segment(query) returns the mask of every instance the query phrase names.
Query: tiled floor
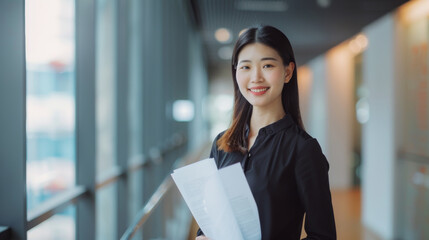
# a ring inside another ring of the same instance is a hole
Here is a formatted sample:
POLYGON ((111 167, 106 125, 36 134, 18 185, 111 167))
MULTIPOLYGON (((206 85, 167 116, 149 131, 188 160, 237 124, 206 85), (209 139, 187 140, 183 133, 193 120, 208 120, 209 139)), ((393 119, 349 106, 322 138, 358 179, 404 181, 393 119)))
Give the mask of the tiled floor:
POLYGON ((336 223, 338 240, 342 240, 344 239, 349 240, 382 240, 371 232, 363 227, 361 221, 361 194, 359 189, 352 189, 350 190, 332 190, 332 200, 333 204, 336 223))

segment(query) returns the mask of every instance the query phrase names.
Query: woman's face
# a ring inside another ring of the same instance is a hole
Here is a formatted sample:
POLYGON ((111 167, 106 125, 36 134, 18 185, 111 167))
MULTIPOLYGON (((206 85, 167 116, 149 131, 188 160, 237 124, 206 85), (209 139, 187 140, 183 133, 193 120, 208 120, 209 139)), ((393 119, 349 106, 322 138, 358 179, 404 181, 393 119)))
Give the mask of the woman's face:
POLYGON ((279 54, 272 48, 266 45, 259 43, 254 43, 245 46, 238 55, 238 60, 236 74, 236 79, 241 93, 254 108, 257 107, 274 108, 278 110, 279 106, 282 110, 282 104, 281 95, 284 83, 288 83, 292 76, 294 67, 294 63, 292 62, 287 66, 285 66, 279 54))

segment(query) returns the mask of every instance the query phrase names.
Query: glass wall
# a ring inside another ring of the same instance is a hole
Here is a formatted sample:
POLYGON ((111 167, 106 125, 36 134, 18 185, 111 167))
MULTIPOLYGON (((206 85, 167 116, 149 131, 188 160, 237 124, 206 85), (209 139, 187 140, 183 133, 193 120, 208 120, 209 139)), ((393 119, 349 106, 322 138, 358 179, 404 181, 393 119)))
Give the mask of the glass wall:
MULTIPOLYGON (((73 0, 27 0, 26 5, 26 34, 27 106, 27 208, 29 212, 47 200, 69 188, 75 184, 75 92, 74 85, 75 68, 74 64, 75 36, 74 26, 75 16, 73 0)), ((27 233, 29 239, 74 239, 74 209, 71 207, 27 233)))
MULTIPOLYGON (((176 160, 180 159, 190 150, 196 150, 207 136, 206 122, 202 115, 202 103, 207 91, 207 80, 202 43, 188 5, 183 1, 155 0, 142 1, 136 0, 24 0, 0 2, 0 18, 10 22, 0 21, 0 32, 8 34, 0 39, 0 52, 10 56, 1 55, 0 82, 1 114, 0 175, 0 233, 4 234, 2 226, 11 227, 12 239, 119 239, 142 209, 164 178, 168 177, 176 160), (200 107, 189 108, 193 117, 185 121, 174 119, 172 105, 179 100, 200 107), (15 30, 21 34, 11 34, 10 29, 15 30)), ((173 236, 183 240, 189 226, 190 214, 177 192, 171 192, 154 211, 136 237, 152 239, 173 236)))
MULTIPOLYGON (((142 74, 143 61, 142 50, 143 46, 142 33, 144 29, 141 25, 149 22, 144 20, 147 15, 142 14, 142 9, 147 9, 148 12, 150 8, 143 8, 142 5, 147 5, 150 1, 130 0, 129 3, 129 14, 130 18, 129 25, 130 29, 129 36, 129 45, 131 50, 129 52, 129 77, 126 115, 128 118, 127 124, 128 138, 127 140, 129 144, 126 152, 129 157, 125 162, 131 164, 136 163, 143 160, 143 109, 142 107, 143 97, 141 93, 143 81, 141 81, 143 73, 142 74)), ((143 191, 145 190, 142 185, 143 181, 143 175, 142 171, 135 171, 130 177, 128 182, 129 196, 129 201, 126 209, 127 213, 125 217, 131 223, 134 219, 135 215, 144 203, 143 202, 143 191)), ((141 239, 141 231, 136 235, 136 239, 141 239)))
MULTIPOLYGON (((96 175, 100 176, 109 171, 116 166, 116 131, 115 127, 116 103, 116 91, 115 87, 116 83, 116 46, 117 0, 97 0, 96 3, 96 97, 96 142, 97 146, 96 153, 96 175)), ((96 233, 97 239, 103 240, 116 239, 116 188, 116 184, 111 184, 97 191, 96 196, 96 210, 97 228, 96 233)))
POLYGON ((402 61, 399 69, 402 70, 398 88, 398 96, 401 100, 399 108, 399 119, 402 119, 396 128, 400 135, 399 142, 398 172, 397 199, 398 210, 396 214, 396 236, 405 239, 429 239, 429 233, 428 225, 429 221, 429 106, 429 75, 428 71, 429 65, 428 55, 429 33, 429 3, 425 1, 415 1, 403 6, 399 12, 398 24, 402 34, 398 34, 401 38, 399 47, 402 61))
POLYGON ((28 236, 27 234, 28 239, 35 239, 39 240, 50 239, 54 239, 75 240, 75 206, 70 206, 65 210, 60 213, 53 216, 47 220, 36 227, 28 231, 28 236))

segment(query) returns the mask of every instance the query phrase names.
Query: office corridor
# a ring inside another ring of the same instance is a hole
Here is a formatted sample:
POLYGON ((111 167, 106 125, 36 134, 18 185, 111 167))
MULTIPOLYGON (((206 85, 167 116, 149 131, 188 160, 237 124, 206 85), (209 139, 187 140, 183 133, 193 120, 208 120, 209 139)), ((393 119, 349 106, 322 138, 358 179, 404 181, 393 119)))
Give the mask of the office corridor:
MULTIPOLYGON (((329 180, 339 240, 429 240, 429 0, 391 0, 387 1, 359 0, 278 0, 270 1, 248 0, 0 0, 0 240, 173 240, 194 239, 196 225, 191 223, 192 215, 170 176, 174 169, 208 157, 213 139, 230 126, 234 109, 234 69, 231 64, 234 44, 244 31, 254 25, 273 25, 287 35, 294 50, 300 113, 305 131, 316 139, 329 164, 329 180)), ((271 88, 261 85, 258 94, 271 88)))

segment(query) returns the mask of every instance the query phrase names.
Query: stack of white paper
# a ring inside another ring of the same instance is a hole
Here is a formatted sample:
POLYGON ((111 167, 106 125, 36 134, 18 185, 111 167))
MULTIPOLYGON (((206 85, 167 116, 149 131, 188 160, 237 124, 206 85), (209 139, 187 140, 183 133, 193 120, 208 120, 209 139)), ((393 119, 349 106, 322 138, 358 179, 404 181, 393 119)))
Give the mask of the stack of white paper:
POLYGON ((213 159, 205 159, 190 165, 177 169, 171 175, 195 219, 206 236, 213 240, 261 240, 261 234, 259 218, 257 206, 240 164, 235 164, 218 170, 216 165, 213 159))

